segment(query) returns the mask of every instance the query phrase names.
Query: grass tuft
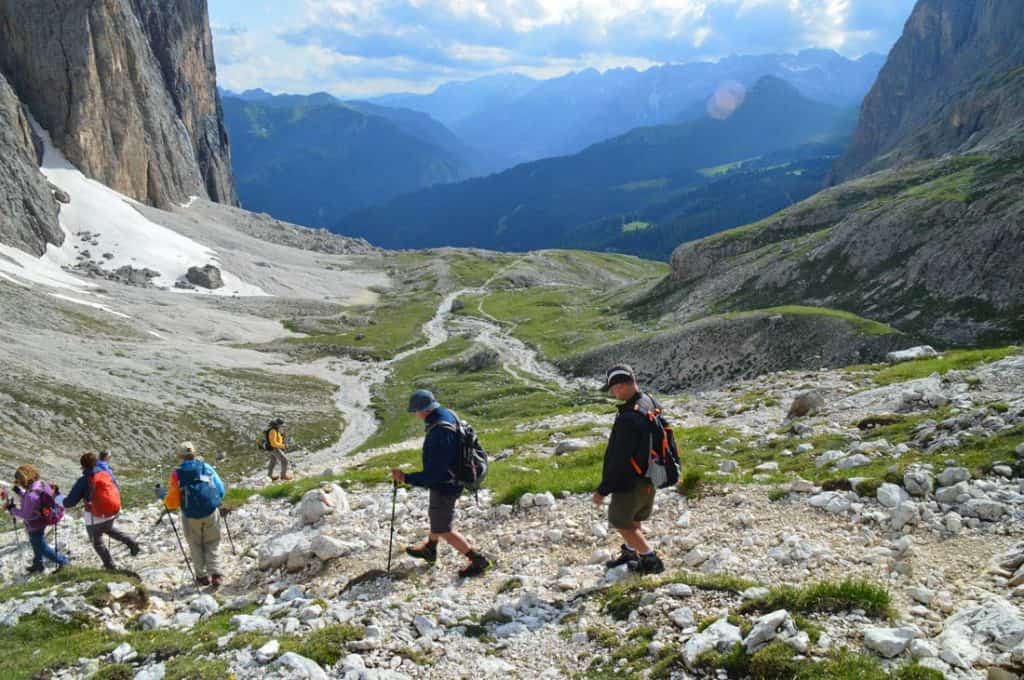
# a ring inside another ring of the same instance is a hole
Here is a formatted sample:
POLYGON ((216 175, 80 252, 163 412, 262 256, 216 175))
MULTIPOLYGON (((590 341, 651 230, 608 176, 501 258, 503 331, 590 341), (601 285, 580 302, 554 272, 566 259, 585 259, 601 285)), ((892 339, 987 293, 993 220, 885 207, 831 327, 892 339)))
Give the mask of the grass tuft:
POLYGON ((876 618, 892 618, 894 614, 890 594, 885 588, 863 579, 846 579, 838 582, 825 581, 801 587, 783 586, 772 588, 766 597, 749 601, 741 605, 740 612, 766 612, 781 609, 804 614, 821 613, 836 613, 854 609, 864 610, 867 615, 876 618))

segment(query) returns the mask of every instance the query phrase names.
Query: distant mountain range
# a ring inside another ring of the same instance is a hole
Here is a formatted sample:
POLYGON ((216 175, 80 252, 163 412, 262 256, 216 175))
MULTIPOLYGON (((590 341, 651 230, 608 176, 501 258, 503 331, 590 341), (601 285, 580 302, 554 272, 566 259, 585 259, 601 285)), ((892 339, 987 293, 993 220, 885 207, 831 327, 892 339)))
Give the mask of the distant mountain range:
POLYGON ((490 169, 483 156, 462 143, 451 131, 424 113, 361 102, 343 102, 324 92, 310 95, 272 95, 261 90, 250 90, 239 95, 222 92, 225 123, 231 142, 233 167, 241 202, 246 209, 268 213, 277 218, 311 226, 327 226, 352 211, 435 184, 457 181, 480 174, 490 169))
MULTIPOLYGON (((688 212, 688 202, 708 199, 699 189, 763 156, 812 143, 834 142, 849 133, 856 121, 852 111, 809 100, 787 82, 767 76, 756 83, 736 110, 722 119, 708 115, 685 123, 640 128, 592 146, 575 155, 527 163, 495 175, 423 190, 350 215, 335 227, 339 233, 362 236, 384 247, 411 248, 451 245, 517 250, 580 245, 604 246, 666 258, 678 240, 653 253, 649 235, 637 233, 637 248, 622 233, 646 231, 651 225, 630 216, 654 205, 675 201, 660 214, 667 219, 688 212), (585 232, 587 224, 619 222, 619 232, 596 239, 585 232)), ((760 166, 760 172, 746 176, 755 183, 770 176, 780 190, 768 201, 762 194, 756 202, 726 201, 695 237, 766 215, 817 190, 824 178, 824 167, 811 182, 801 172, 765 174, 769 166, 760 166)), ((774 164, 776 172, 792 161, 807 161, 795 152, 790 159, 774 164)))
POLYGON ((590 69, 539 82, 519 75, 500 75, 467 82, 446 84, 429 95, 404 94, 388 95, 371 100, 380 104, 424 111, 443 123, 470 146, 488 149, 496 158, 506 158, 507 165, 575 153, 595 143, 624 133, 634 128, 695 119, 703 115, 704 102, 722 85, 734 81, 748 88, 765 75, 775 76, 793 84, 806 98, 840 107, 856 107, 871 87, 885 59, 883 55, 869 54, 852 61, 833 51, 816 49, 790 55, 734 56, 719 61, 657 66, 641 72, 631 68, 612 69, 603 73, 590 69))

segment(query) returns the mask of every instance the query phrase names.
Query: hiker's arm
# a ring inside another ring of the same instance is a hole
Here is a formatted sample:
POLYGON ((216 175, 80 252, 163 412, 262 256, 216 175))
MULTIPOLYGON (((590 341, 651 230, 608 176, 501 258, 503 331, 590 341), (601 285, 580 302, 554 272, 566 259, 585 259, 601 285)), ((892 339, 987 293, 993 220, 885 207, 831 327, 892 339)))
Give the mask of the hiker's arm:
POLYGON ((180 490, 178 482, 177 474, 175 471, 171 476, 167 493, 164 499, 165 508, 169 510, 178 510, 180 507, 180 490))
POLYGON ((602 478, 597 493, 603 496, 609 495, 615 487, 621 487, 622 480, 637 476, 629 462, 636 450, 643 450, 646 446, 642 434, 629 419, 620 417, 614 426, 605 455, 602 478))
POLYGON ((405 482, 414 486, 427 487, 452 481, 451 469, 453 464, 450 452, 457 450, 459 445, 458 434, 446 428, 436 427, 428 435, 425 444, 425 457, 424 464, 425 468, 422 472, 409 473, 405 475, 405 482))
POLYGON ((210 470, 212 474, 212 479, 215 487, 222 498, 223 498, 226 492, 225 487, 223 483, 216 470, 214 470, 211 465, 210 470))
POLYGON ((16 506, 11 509, 11 512, 16 518, 24 520, 30 520, 35 517, 38 513, 40 502, 38 493, 30 491, 26 491, 22 496, 20 507, 16 506))
POLYGON ((66 508, 74 507, 76 505, 83 499, 88 487, 88 482, 84 476, 79 478, 73 486, 71 490, 63 499, 62 505, 66 508))

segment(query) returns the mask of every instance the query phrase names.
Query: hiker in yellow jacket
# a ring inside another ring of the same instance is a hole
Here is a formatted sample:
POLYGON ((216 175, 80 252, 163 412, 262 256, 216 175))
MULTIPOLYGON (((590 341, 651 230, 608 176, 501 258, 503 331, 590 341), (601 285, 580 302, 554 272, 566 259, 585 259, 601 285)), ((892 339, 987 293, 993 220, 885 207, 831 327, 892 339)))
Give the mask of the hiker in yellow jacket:
POLYGON ((270 461, 268 469, 268 475, 272 481, 279 479, 274 474, 275 466, 280 465, 281 471, 280 479, 290 480, 294 477, 288 472, 289 462, 285 455, 286 447, 284 434, 282 430, 285 421, 280 417, 270 422, 266 435, 266 440, 267 449, 270 455, 270 461))

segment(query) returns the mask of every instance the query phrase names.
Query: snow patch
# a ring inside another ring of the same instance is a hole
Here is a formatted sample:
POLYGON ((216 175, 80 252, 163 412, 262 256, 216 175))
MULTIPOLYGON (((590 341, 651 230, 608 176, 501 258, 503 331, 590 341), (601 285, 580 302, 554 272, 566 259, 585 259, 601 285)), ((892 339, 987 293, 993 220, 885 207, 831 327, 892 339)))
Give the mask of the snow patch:
POLYGON ((83 292, 96 286, 87 283, 65 271, 57 264, 45 257, 37 258, 16 248, 0 244, 0 277, 24 287, 29 287, 18 281, 48 286, 54 288, 83 292))
POLYGON ((182 209, 186 209, 191 208, 195 201, 199 199, 199 196, 191 195, 188 199, 184 204, 181 204, 182 209))
MULTIPOLYGON (((63 266, 75 265, 81 251, 89 251, 90 258, 106 270, 114 270, 127 265, 140 269, 149 268, 161 274, 153 280, 155 285, 173 290, 175 282, 184 278, 189 267, 211 264, 221 267, 215 251, 172 230, 149 221, 137 208, 138 203, 98 182, 85 177, 53 144, 45 130, 33 120, 33 125, 44 141, 45 149, 41 170, 50 182, 69 194, 72 202, 61 206, 60 223, 66 237, 62 247, 49 246, 42 260, 58 270, 63 266), (89 238, 82 239, 88 231, 89 238)), ((265 296, 265 291, 223 271, 224 287, 213 292, 198 288, 197 292, 218 295, 265 296)))
POLYGON ((106 312, 113 315, 121 318, 130 319, 129 315, 116 311, 102 304, 78 299, 66 295, 55 293, 49 293, 52 297, 106 312))

